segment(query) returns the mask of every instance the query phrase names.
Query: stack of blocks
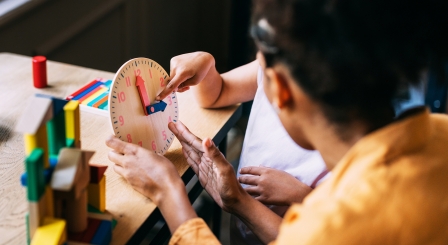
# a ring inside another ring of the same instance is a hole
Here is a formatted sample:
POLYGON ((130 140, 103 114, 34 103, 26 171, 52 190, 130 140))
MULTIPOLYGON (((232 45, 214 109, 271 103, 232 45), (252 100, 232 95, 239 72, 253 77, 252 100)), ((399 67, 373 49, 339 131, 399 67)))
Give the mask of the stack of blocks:
POLYGON ((37 95, 32 98, 17 125, 16 130, 24 134, 24 138, 26 158, 25 163, 26 170, 21 179, 22 185, 27 187, 27 196, 29 204, 29 212, 26 217, 28 244, 106 244, 110 243, 113 226, 115 222, 110 214, 105 211, 105 172, 108 166, 89 165, 89 161, 94 152, 81 150, 79 101, 68 101, 45 95, 37 95))

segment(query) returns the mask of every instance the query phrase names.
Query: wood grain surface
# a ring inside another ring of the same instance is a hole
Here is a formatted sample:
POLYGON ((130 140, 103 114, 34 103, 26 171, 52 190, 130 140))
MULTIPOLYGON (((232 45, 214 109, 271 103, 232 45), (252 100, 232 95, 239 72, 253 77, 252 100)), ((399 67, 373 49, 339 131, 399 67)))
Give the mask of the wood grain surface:
MULTIPOLYGON (((20 185, 20 177, 24 170, 24 162, 25 154, 22 134, 13 131, 17 122, 27 103, 27 99, 37 93, 48 94, 59 97, 64 98, 88 82, 98 77, 113 79, 113 73, 96 70, 57 62, 47 61, 48 87, 44 89, 35 89, 32 84, 32 68, 31 57, 24 56, 7 53, 0 53, 0 244, 26 244, 25 217, 27 210, 26 189, 20 185)), ((124 244, 154 210, 156 206, 147 198, 135 191, 119 176, 109 167, 106 173, 107 177, 106 190, 106 208, 118 222, 113 232, 112 244, 124 244)), ((208 137, 213 138, 220 130, 238 108, 234 106, 217 110, 210 110, 199 108, 190 92, 178 94, 180 113, 179 118, 190 130, 201 138, 208 137), (188 104, 188 109, 182 106, 188 104)), ((107 158, 108 149, 104 142, 107 136, 112 133, 108 117, 81 111, 81 139, 82 149, 97 151, 91 160, 92 163, 113 166, 107 158)), ((189 168, 182 154, 180 143, 176 139, 165 156, 171 160, 181 176, 189 168)))

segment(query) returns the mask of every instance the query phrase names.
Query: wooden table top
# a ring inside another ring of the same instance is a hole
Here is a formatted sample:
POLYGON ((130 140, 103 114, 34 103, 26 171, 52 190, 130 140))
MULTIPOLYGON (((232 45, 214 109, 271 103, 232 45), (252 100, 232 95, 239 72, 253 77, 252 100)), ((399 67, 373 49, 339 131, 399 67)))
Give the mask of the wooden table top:
MULTIPOLYGON (((36 93, 49 94, 57 97, 64 98, 88 82, 98 77, 113 79, 114 73, 106 72, 57 62, 47 61, 48 87, 44 89, 35 89, 32 80, 32 62, 30 57, 7 53, 0 53, 0 235, 0 244, 26 244, 26 236, 25 215, 27 211, 26 189, 20 185, 20 177, 24 171, 24 162, 25 156, 23 140, 23 135, 14 131, 15 126, 27 104, 27 99, 36 93)), ((124 244, 135 232, 155 209, 156 205, 147 198, 134 190, 110 167, 106 172, 106 208, 118 222, 113 232, 112 244, 124 244)), ((203 109, 198 106, 191 92, 178 93, 178 98, 180 110, 179 118, 190 130, 201 138, 208 137, 214 138, 218 134, 222 134, 222 128, 237 111, 238 106, 214 110, 203 109)), ((113 133, 107 117, 81 111, 81 135, 82 149, 97 151, 90 162, 112 166, 112 164, 107 158, 108 149, 104 143, 107 136, 113 133)), ((189 167, 182 154, 180 143, 176 140, 165 155, 173 162, 181 176, 189 167)))

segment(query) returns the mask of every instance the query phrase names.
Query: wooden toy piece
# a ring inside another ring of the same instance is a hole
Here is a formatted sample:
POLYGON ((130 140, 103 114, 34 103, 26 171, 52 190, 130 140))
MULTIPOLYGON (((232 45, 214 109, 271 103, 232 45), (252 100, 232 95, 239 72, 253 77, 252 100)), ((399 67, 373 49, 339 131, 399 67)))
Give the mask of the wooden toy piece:
POLYGON ((35 135, 40 127, 43 125, 53 117, 52 103, 52 99, 42 97, 32 96, 29 101, 27 106, 19 120, 16 127, 16 131, 22 133, 26 134, 35 135))
POLYGON ((74 139, 71 139, 67 138, 66 141, 66 147, 73 148, 75 148, 75 143, 74 139))
POLYGON ((43 163, 43 158, 44 154, 43 150, 39 148, 35 148, 27 158, 26 158, 25 162, 27 174, 27 196, 29 201, 33 201, 35 202, 39 201, 45 190, 45 183, 43 163))
POLYGON ((78 101, 70 100, 64 107, 66 128, 66 138, 68 139, 72 139, 74 140, 74 144, 76 148, 80 148, 80 118, 79 107, 79 103, 78 101))
POLYGON ((29 134, 24 134, 25 154, 28 155, 36 148, 38 147, 42 149, 44 154, 43 159, 44 167, 47 168, 50 166, 49 161, 48 146, 47 133, 47 129, 45 124, 40 127, 35 135, 29 134))
POLYGON ((50 217, 45 217, 44 221, 42 226, 38 227, 33 238, 31 242, 32 245, 60 245, 65 243, 67 239, 66 228, 66 221, 62 219, 58 219, 50 217))
POLYGON ((48 216, 47 213, 47 202, 48 198, 44 195, 43 195, 38 202, 30 201, 28 202, 29 214, 29 230, 30 238, 33 239, 34 237, 35 232, 39 226, 43 225, 43 221, 44 217, 48 216))
POLYGON ((51 183, 51 187, 55 190, 68 192, 73 188, 78 169, 83 161, 82 154, 81 150, 77 149, 68 148, 64 148, 60 151, 58 164, 55 167, 52 178, 51 183))
POLYGON ((89 86, 88 87, 84 86, 84 90, 82 91, 78 94, 69 100, 79 100, 84 97, 103 84, 101 81, 94 80, 96 81, 89 86))
POLYGON ((82 193, 80 194, 78 198, 75 198, 75 195, 73 191, 69 192, 73 194, 68 198, 66 198, 66 208, 65 217, 68 223, 68 231, 73 232, 80 232, 84 231, 87 227, 87 191, 84 189, 82 193))
MULTIPOLYGON (((45 184, 48 185, 50 183, 52 174, 54 168, 53 167, 49 167, 51 168, 44 169, 43 174, 44 174, 45 184)), ((24 172, 21 176, 21 182, 22 186, 26 187, 27 185, 27 179, 28 177, 27 172, 24 172)))
POLYGON ((93 238, 97 231, 102 221, 97 219, 88 218, 88 223, 89 223, 88 227, 85 232, 84 232, 82 237, 80 240, 80 242, 84 242, 90 244, 90 242, 93 238))
POLYGON ((146 107, 150 105, 150 103, 146 89, 145 83, 141 76, 136 76, 136 80, 135 85, 137 88, 140 100, 142 105, 142 109, 143 109, 145 115, 148 115, 148 113, 146 109, 146 107))
POLYGON ((90 87, 94 84, 98 82, 98 80, 96 79, 92 81, 85 85, 81 88, 75 92, 65 98, 68 100, 71 100, 72 99, 86 90, 86 89, 90 87))
POLYGON ((68 227, 68 232, 81 232, 85 230, 87 226, 87 194, 86 189, 89 182, 90 174, 90 170, 88 162, 93 154, 93 152, 84 152, 78 149, 70 148, 64 148, 60 150, 59 161, 54 170, 51 183, 51 187, 55 190, 56 208, 56 217, 63 217, 67 219, 68 227))
POLYGON ((33 81, 34 87, 39 88, 43 88, 47 87, 47 74, 46 61, 46 57, 44 56, 36 56, 32 58, 33 68, 33 81))
POLYGON ((161 101, 156 101, 156 96, 165 88, 168 74, 159 64, 152 60, 145 58, 136 58, 124 63, 114 76, 113 83, 110 88, 110 92, 108 100, 108 105, 111 124, 116 137, 126 142, 133 143, 160 154, 164 154, 172 144, 175 135, 167 128, 170 121, 177 122, 179 114, 176 93, 172 93, 161 101))
POLYGON ((44 197, 46 198, 46 202, 45 209, 46 216, 50 217, 54 217, 54 198, 53 191, 49 185, 46 185, 46 188, 44 197))
POLYGON ((88 203, 102 212, 104 212, 106 207, 105 202, 106 180, 106 176, 104 175, 102 179, 97 183, 89 183, 88 188, 88 203))
POLYGON ((103 220, 98 228, 96 233, 93 238, 90 242, 91 244, 95 244, 106 245, 110 243, 112 235, 112 223, 109 221, 107 221, 103 220))
POLYGON ((27 245, 29 245, 31 241, 30 232, 30 226, 29 217, 29 213, 26 213, 25 217, 26 223, 26 231, 27 245))
POLYGON ((60 113, 56 115, 51 119, 51 120, 47 122, 47 128, 48 142, 49 154, 52 155, 58 155, 61 148, 66 147, 66 142, 65 117, 64 113, 60 113))
POLYGON ((90 164, 90 183, 99 183, 102 178, 103 178, 104 174, 107 169, 108 166, 104 165, 100 165, 90 164))
POLYGON ((63 112, 63 108, 68 102, 68 100, 66 100, 54 97, 50 95, 44 94, 35 94, 36 97, 40 97, 44 98, 51 99, 53 104, 53 114, 54 116, 59 114, 59 113, 63 112))

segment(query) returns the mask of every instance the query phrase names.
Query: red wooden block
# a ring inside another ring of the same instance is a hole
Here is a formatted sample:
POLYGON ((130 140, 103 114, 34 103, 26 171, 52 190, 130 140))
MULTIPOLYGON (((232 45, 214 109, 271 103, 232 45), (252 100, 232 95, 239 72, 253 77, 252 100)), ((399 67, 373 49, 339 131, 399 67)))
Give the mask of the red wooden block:
POLYGON ((104 175, 105 172, 108 166, 100 165, 96 165, 90 164, 90 183, 99 183, 104 175))
POLYGON ((88 218, 88 227, 84 233, 83 238, 82 236, 81 242, 90 243, 90 242, 96 233, 102 221, 102 220, 88 218))
POLYGON ((81 242, 90 243, 90 242, 96 233, 102 221, 103 220, 98 219, 88 218, 88 224, 87 228, 83 232, 79 232, 75 233, 68 232, 68 241, 73 242, 81 242))
POLYGON ((44 56, 36 56, 32 58, 33 66, 33 83, 36 88, 43 88, 47 87, 47 74, 46 61, 46 57, 44 56))

